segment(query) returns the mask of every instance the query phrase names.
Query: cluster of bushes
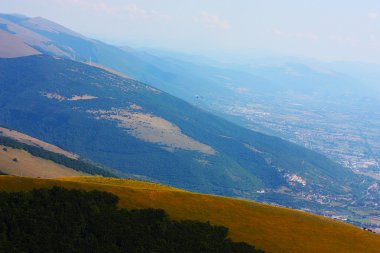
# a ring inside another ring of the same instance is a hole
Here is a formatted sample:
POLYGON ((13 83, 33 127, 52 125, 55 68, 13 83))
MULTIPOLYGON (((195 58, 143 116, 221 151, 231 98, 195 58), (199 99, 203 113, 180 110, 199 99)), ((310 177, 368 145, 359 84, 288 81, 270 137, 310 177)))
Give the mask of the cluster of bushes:
POLYGON ((98 175, 108 177, 116 177, 114 174, 96 165, 80 160, 73 159, 63 155, 46 150, 40 147, 34 146, 19 142, 11 138, 6 137, 0 135, 0 144, 5 146, 24 150, 28 152, 34 156, 53 161, 54 162, 65 166, 73 169, 79 171, 93 175, 98 175))
POLYGON ((157 209, 130 210, 117 208, 118 198, 113 194, 97 191, 87 192, 76 190, 69 190, 59 187, 55 187, 51 189, 36 189, 32 191, 12 193, 0 192, 0 252, 36 252, 53 253, 58 252, 63 253, 68 252, 73 253, 77 252, 106 253, 111 252, 116 253, 120 252, 137 253, 152 252, 173 253, 215 252, 222 253, 260 253, 264 252, 244 243, 236 243, 227 238, 228 228, 195 221, 172 221, 163 210, 157 209))

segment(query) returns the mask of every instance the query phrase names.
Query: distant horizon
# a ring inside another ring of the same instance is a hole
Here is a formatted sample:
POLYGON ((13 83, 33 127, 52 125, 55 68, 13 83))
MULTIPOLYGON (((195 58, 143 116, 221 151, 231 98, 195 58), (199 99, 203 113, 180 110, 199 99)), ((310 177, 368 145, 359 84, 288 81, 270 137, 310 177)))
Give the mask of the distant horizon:
POLYGON ((321 0, 316 3, 305 3, 301 0, 275 1, 264 3, 257 0, 247 3, 242 0, 234 1, 228 0, 201 2, 203 1, 187 1, 179 4, 173 0, 164 0, 159 3, 147 0, 132 1, 110 0, 36 0, 32 2, 25 0, 3 0, 0 13, 19 14, 31 17, 40 17, 50 20, 91 38, 115 45, 168 50, 178 52, 207 55, 220 55, 226 52, 250 52, 254 51, 280 57, 310 58, 325 62, 345 61, 380 64, 379 53, 380 55, 380 2, 366 0, 359 3, 352 1, 333 1, 321 0))
MULTIPOLYGON (((325 63, 329 63, 342 62, 362 64, 380 65, 380 63, 374 62, 369 62, 357 60, 325 60, 310 56, 302 56, 288 55, 282 54, 278 52, 271 52, 266 49, 252 48, 229 49, 221 51, 222 50, 207 51, 203 50, 195 51, 188 51, 184 49, 176 49, 170 48, 145 45, 129 41, 122 42, 114 41, 107 40, 106 38, 97 38, 93 36, 80 33, 82 35, 90 39, 96 40, 115 46, 123 48, 129 47, 137 50, 150 52, 155 51, 170 52, 175 54, 193 56, 197 56, 206 58, 214 60, 228 60, 225 53, 227 53, 231 55, 235 54, 235 59, 239 58, 236 52, 243 54, 248 58, 257 60, 260 59, 285 59, 299 61, 309 61, 325 63), (223 56, 219 55, 223 53, 223 56)), ((30 16, 20 13, 8 13, 0 12, 0 14, 16 16, 20 16, 28 18, 43 18, 63 26, 66 28, 76 32, 75 30, 54 21, 41 16, 30 16)), ((237 59, 234 63, 238 63, 237 59)), ((245 63, 243 60, 241 63, 245 63)))

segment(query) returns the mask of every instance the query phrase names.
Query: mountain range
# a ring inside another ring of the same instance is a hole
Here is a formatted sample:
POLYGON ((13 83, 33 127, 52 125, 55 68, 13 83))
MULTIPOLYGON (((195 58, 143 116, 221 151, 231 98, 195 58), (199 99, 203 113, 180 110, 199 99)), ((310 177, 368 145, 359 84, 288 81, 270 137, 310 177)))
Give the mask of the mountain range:
POLYGON ((374 184, 375 180, 355 174, 320 154, 284 140, 247 129, 173 96, 178 96, 189 101, 217 98, 221 101, 231 98, 231 87, 221 84, 220 80, 232 77, 243 85, 245 80, 255 80, 256 86, 265 88, 274 83, 265 78, 233 70, 227 70, 217 67, 209 67, 207 71, 200 71, 202 67, 188 62, 184 66, 171 59, 163 59, 137 50, 120 48, 88 38, 43 18, 30 18, 18 15, 0 15, 0 28, 5 39, 0 41, 2 48, 17 47, 2 53, 0 61, 0 124, 77 154, 116 170, 119 176, 141 178, 199 192, 241 197, 316 211, 329 209, 333 206, 340 211, 349 212, 347 207, 364 195, 376 198, 376 194, 368 193, 368 188, 374 184), (200 76, 192 75, 199 69, 200 76), (204 80, 208 80, 207 85, 202 85, 204 80), (219 90, 216 96, 211 95, 219 90))

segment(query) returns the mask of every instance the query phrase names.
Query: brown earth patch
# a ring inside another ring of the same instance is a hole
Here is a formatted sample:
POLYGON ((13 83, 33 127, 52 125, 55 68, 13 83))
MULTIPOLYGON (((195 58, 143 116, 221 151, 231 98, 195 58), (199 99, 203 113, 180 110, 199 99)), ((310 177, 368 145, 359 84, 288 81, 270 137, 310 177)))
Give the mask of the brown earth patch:
POLYGON ((213 148, 194 139, 182 133, 179 127, 164 119, 148 113, 132 112, 122 109, 115 109, 109 111, 101 110, 87 111, 99 118, 114 120, 118 121, 120 127, 128 129, 128 132, 134 136, 145 141, 159 144, 166 148, 180 149, 196 151, 211 155, 215 154, 216 152, 213 148))

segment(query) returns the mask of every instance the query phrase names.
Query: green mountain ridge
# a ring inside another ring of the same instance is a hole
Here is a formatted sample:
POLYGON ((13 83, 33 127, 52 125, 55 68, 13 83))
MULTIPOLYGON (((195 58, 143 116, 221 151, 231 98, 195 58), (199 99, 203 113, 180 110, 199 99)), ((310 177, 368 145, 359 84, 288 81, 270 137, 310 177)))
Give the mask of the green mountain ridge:
POLYGON ((368 178, 355 175, 321 155, 281 139, 254 132, 229 122, 195 107, 166 93, 134 80, 125 78, 96 67, 65 59, 43 55, 9 59, 0 59, 0 124, 48 142, 107 166, 132 175, 141 175, 166 184, 200 192, 242 197, 280 204, 297 208, 306 208, 317 205, 317 210, 322 207, 311 197, 330 196, 337 195, 340 201, 354 199, 365 191, 372 181, 368 178))
MULTIPOLYGON (((241 197, 308 210, 330 216, 337 213, 352 214, 350 206, 378 210, 374 205, 380 194, 367 189, 376 182, 366 177, 356 175, 323 156, 277 138, 264 135, 237 126, 189 105, 161 91, 164 91, 190 102, 205 110, 210 110, 239 124, 271 134, 283 135, 262 126, 259 117, 254 127, 242 117, 230 115, 231 102, 251 103, 253 98, 260 103, 268 102, 280 107, 288 100, 284 93, 289 91, 313 93, 326 86, 351 82, 350 78, 336 73, 329 75, 304 66, 290 66, 306 75, 307 87, 298 76, 290 76, 286 67, 274 76, 270 75, 272 69, 252 71, 243 66, 228 67, 218 64, 202 64, 196 61, 159 56, 130 48, 120 48, 90 39, 46 19, 0 14, 0 29, 11 34, 42 53, 53 56, 53 59, 33 57, 7 63, 17 64, 10 68, 9 75, 18 75, 16 68, 25 71, 32 65, 31 69, 37 76, 27 73, 29 80, 15 80, 27 84, 34 83, 28 91, 18 88, 8 93, 13 95, 21 89, 23 103, 19 106, 6 101, 3 111, 8 113, 0 116, 8 126, 59 145, 90 159, 119 170, 131 176, 159 182, 195 191, 241 197), (147 86, 135 80, 125 80, 98 68, 88 68, 61 58, 100 64, 153 86, 147 86), (323 86, 317 85, 321 80, 328 82, 323 86), (254 94, 267 94, 263 98, 254 94), (34 85, 42 80, 47 83, 34 85), (248 90, 255 95, 244 94, 248 90), (27 100, 33 106, 28 109, 27 100), (52 73, 44 73, 51 68, 52 73), (96 76, 103 76, 99 81, 96 76), (33 96, 26 95, 30 91, 33 96)), ((4 75, 5 80, 11 83, 12 79, 4 75)))

